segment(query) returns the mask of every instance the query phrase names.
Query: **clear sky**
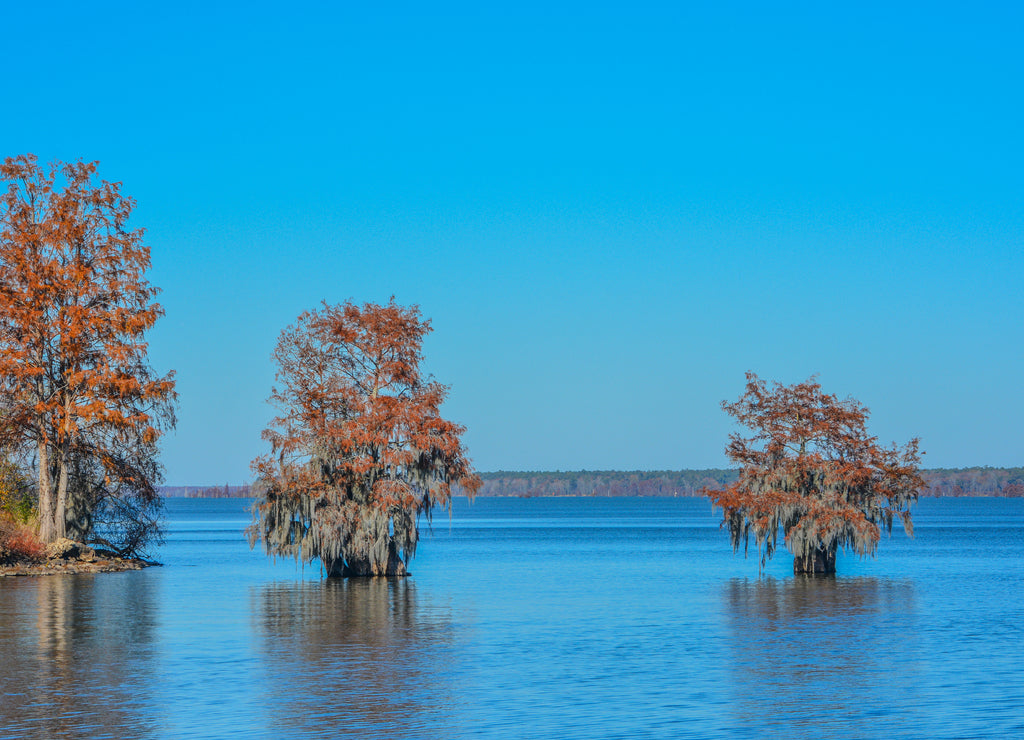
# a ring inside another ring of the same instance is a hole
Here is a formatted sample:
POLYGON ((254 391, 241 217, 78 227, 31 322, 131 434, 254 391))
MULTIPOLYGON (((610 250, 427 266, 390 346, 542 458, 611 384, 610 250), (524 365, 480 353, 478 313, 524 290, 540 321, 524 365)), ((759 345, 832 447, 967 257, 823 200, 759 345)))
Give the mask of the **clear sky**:
POLYGON ((718 404, 741 395, 746 370, 791 384, 817 373, 825 391, 856 397, 872 410, 870 429, 886 443, 921 436, 927 467, 1024 465, 1024 6, 1017 3, 652 3, 247 2, 4 3, 4 83, 0 99, 0 157, 32 152, 44 160, 100 160, 100 173, 139 201, 133 225, 146 228, 165 316, 150 336, 153 366, 178 373, 179 427, 162 445, 168 484, 245 482, 271 410, 265 403, 275 373, 269 357, 280 330, 323 300, 417 303, 435 326, 425 345, 427 369, 452 388, 444 415, 468 426, 467 444, 478 470, 672 469, 722 466, 730 422, 718 404))

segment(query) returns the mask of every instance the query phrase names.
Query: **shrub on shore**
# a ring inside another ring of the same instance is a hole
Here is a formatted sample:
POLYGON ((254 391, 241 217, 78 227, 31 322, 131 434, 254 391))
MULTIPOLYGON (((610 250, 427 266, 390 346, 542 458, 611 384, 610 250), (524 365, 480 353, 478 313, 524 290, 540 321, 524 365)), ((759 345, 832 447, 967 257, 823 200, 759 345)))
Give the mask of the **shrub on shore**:
POLYGON ((0 562, 38 562, 46 559, 46 548, 44 544, 39 538, 32 524, 20 521, 6 511, 0 511, 0 562))

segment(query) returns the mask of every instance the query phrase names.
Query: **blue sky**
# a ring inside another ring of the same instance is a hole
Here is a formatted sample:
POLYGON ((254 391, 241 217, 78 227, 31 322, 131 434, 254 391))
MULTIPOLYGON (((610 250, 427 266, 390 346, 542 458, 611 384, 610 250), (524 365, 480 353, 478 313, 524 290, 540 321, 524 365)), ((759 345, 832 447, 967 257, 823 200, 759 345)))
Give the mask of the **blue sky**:
POLYGON ((629 3, 353 3, 140 4, 103 2, 5 6, 5 82, 0 111, 0 157, 31 152, 45 160, 100 160, 100 176, 117 181, 138 201, 134 224, 146 228, 165 316, 150 336, 153 365, 177 373, 181 402, 178 428, 163 444, 168 484, 242 483, 270 414, 271 352, 280 330, 323 300, 418 303, 435 328, 425 346, 428 370, 452 388, 445 415, 468 426, 467 444, 479 470, 671 469, 722 466, 730 423, 718 404, 741 395, 746 370, 790 384, 817 373, 826 391, 861 399, 872 411, 871 430, 886 442, 921 436, 926 466, 1024 465, 1024 143, 1024 15, 1017 4, 629 3))

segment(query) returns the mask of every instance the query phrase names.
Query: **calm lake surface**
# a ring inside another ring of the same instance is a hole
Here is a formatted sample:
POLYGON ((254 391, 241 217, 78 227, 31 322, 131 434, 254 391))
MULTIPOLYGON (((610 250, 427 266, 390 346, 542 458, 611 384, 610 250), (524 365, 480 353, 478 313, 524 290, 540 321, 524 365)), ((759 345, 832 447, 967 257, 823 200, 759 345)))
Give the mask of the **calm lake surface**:
POLYGON ((915 508, 916 538, 884 538, 875 561, 840 556, 838 578, 793 577, 789 554, 779 555, 759 579, 756 560, 734 556, 709 504, 702 499, 482 499, 456 502, 452 522, 441 513, 423 539, 409 579, 344 582, 322 581, 318 568, 271 561, 243 541, 247 500, 168 500, 166 544, 156 554, 165 566, 133 573, 0 579, 0 738, 278 738, 285 737, 460 738, 915 737, 919 738, 1024 737, 1024 499, 925 499, 915 508))

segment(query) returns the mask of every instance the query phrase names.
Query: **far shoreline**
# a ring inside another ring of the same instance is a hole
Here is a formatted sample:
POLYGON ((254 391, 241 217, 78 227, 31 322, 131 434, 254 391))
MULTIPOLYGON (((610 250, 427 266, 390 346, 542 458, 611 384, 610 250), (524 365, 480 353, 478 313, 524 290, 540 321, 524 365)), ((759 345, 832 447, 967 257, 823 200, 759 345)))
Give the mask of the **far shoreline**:
MULTIPOLYGON (((482 498, 489 497, 529 498, 544 497, 702 497, 704 489, 719 489, 735 481, 737 469, 703 469, 624 471, 496 471, 479 473, 484 484, 475 496, 482 498)), ((921 471, 927 485, 920 497, 987 497, 1010 498, 1024 497, 1024 467, 1008 467, 998 468, 977 466, 969 468, 934 468, 921 471)), ((161 486, 157 488, 165 499, 188 498, 252 498, 254 494, 250 484, 237 485, 189 486, 161 486)))

